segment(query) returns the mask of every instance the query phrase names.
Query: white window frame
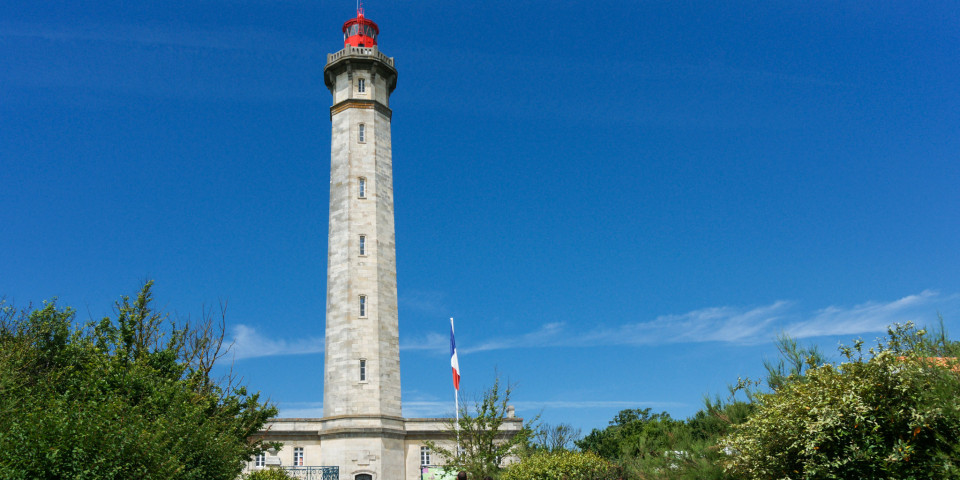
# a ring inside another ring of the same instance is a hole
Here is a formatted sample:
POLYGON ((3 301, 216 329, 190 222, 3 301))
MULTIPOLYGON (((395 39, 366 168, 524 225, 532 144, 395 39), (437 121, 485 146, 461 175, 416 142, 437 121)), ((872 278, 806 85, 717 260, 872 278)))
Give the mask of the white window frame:
POLYGON ((365 125, 364 123, 360 123, 359 125, 358 123, 358 143, 365 143, 366 137, 366 130, 365 125))
POLYGON ((255 455, 254 464, 255 467, 260 468, 265 467, 266 463, 266 453, 262 452, 255 455))
POLYGON ((363 383, 367 381, 367 370, 366 359, 359 359, 359 381, 363 383))
POLYGON ((366 198, 366 189, 367 185, 366 184, 367 182, 365 177, 359 177, 358 180, 358 198, 366 198))
POLYGON ((359 295, 359 318, 363 318, 367 317, 367 295, 359 295))
POLYGON ((360 235, 359 236, 359 247, 358 245, 359 256, 366 256, 366 240, 367 236, 362 234, 360 235))
POLYGON ((425 446, 420 446, 420 466, 430 466, 431 464, 430 454, 431 454, 429 447, 425 446))
POLYGON ((293 466, 304 466, 304 447, 294 447, 293 454, 293 466))

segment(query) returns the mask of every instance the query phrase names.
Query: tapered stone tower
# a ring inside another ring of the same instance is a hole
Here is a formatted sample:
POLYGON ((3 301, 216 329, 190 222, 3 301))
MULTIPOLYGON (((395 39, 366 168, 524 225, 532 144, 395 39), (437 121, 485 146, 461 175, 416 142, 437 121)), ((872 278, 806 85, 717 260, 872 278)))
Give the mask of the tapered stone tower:
MULTIPOLYGON (((333 97, 330 113, 332 130, 323 413, 323 418, 272 418, 259 433, 265 441, 282 443, 284 447, 256 456, 246 466, 246 472, 269 468, 283 468, 297 478, 352 480, 417 480, 440 460, 427 445, 431 441, 455 449, 454 436, 447 428, 448 418, 401 418, 397 293, 392 171, 390 96, 396 85, 397 74, 393 59, 381 53, 377 45, 378 27, 358 10, 357 17, 343 24, 344 49, 328 55, 323 78, 333 97)), ((521 430, 522 420, 511 415, 500 428, 503 435, 512 435, 521 430)))
POLYGON ((389 97, 396 85, 397 75, 393 59, 380 52, 377 44, 378 26, 365 17, 360 9, 357 17, 344 23, 344 49, 328 55, 323 78, 333 97, 330 115, 332 124, 330 200, 325 342, 325 359, 321 461, 323 465, 340 466, 340 479, 380 480, 405 478, 403 449, 404 427, 401 410, 396 269, 391 140, 391 115, 389 97))

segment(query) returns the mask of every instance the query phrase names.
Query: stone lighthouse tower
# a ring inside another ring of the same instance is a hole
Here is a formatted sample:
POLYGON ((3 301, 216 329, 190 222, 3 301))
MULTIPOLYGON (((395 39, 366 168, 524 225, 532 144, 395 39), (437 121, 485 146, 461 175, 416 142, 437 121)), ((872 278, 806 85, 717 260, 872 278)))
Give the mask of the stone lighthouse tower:
MULTIPOLYGON (((380 52, 377 42, 379 27, 358 9, 357 16, 343 24, 344 49, 328 55, 323 80, 332 94, 330 196, 325 335, 323 418, 272 418, 259 434, 267 441, 283 443, 282 447, 257 456, 248 463, 247 471, 280 467, 298 478, 320 478, 327 480, 415 480, 436 466, 439 460, 429 446, 430 441, 454 447, 454 437, 447 428, 448 418, 402 418, 401 397, 392 165, 390 96, 396 86, 397 74, 393 59, 380 52)), ((521 430, 522 418, 506 418, 501 430, 506 436, 521 430)))
POLYGON ((344 48, 328 56, 323 78, 333 97, 330 112, 332 128, 328 259, 325 338, 325 359, 321 461, 323 465, 339 466, 341 479, 360 480, 400 479, 405 477, 403 445, 405 429, 401 413, 397 291, 391 141, 391 115, 388 100, 396 85, 397 75, 393 59, 380 52, 377 44, 378 26, 358 9, 357 16, 343 24, 344 48))

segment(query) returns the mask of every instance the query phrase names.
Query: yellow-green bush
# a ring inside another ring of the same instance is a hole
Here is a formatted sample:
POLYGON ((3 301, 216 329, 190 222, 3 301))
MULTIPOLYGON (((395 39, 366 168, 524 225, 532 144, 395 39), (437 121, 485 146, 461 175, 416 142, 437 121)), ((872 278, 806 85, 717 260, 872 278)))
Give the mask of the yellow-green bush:
POLYGON ((510 465, 501 472, 500 480, 602 480, 619 478, 616 467, 606 460, 591 452, 584 452, 561 451, 553 453, 536 453, 525 458, 521 462, 510 465))

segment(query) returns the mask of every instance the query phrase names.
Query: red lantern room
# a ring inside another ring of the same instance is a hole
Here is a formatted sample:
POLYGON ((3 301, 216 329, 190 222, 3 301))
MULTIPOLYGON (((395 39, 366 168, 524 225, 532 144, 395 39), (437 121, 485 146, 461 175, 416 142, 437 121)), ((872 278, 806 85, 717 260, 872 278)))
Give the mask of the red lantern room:
POLYGON ((377 45, 376 38, 379 32, 378 26, 372 21, 364 17, 363 9, 361 5, 357 11, 357 17, 349 20, 343 25, 344 41, 344 46, 350 45, 356 47, 372 47, 377 45))

